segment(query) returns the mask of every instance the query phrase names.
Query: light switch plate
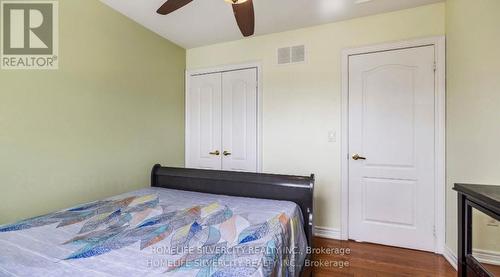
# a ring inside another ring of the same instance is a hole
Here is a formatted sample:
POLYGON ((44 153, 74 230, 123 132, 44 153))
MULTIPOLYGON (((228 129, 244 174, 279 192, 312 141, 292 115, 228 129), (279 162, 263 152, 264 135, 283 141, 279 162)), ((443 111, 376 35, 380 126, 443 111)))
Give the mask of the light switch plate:
POLYGON ((328 134, 328 142, 336 142, 337 140, 337 135, 335 131, 329 131, 328 134))

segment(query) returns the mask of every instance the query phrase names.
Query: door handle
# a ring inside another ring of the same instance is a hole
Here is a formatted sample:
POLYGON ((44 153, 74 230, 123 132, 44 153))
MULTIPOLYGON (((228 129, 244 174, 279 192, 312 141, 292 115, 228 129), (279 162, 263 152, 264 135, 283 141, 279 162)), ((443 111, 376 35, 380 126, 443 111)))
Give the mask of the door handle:
POLYGON ((225 156, 229 156, 233 154, 227 151, 224 151, 223 154, 225 156))
POLYGON ((217 150, 213 152, 208 153, 211 155, 219 156, 220 154, 219 150, 217 150))
POLYGON ((358 154, 354 154, 352 157, 352 159, 357 161, 358 160, 366 160, 366 158, 361 156, 358 154))

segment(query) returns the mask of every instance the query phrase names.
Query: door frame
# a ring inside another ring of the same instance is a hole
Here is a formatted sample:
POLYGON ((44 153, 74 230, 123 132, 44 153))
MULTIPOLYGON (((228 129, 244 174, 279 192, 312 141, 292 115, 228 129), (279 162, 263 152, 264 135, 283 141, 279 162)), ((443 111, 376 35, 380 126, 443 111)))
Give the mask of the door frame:
POLYGON ((350 159, 349 152, 349 105, 348 101, 349 91, 349 57, 356 55, 380 52, 426 46, 434 46, 436 63, 435 68, 435 122, 434 126, 435 130, 435 205, 435 226, 434 230, 435 240, 434 252, 441 254, 444 252, 445 240, 445 207, 446 203, 445 194, 446 183, 445 150, 445 138, 446 132, 445 128, 446 106, 446 60, 445 35, 425 38, 360 47, 346 49, 342 51, 342 69, 341 118, 341 221, 340 239, 348 240, 349 236, 349 227, 348 223, 349 209, 349 163, 350 159))
POLYGON ((189 117, 189 98, 187 97, 190 87, 190 77, 193 76, 234 71, 255 68, 257 71, 257 173, 261 173, 263 169, 263 100, 262 69, 261 62, 247 62, 249 63, 223 65, 211 67, 191 69, 187 69, 185 72, 185 91, 184 95, 185 103, 185 159, 184 167, 188 164, 190 155, 189 151, 190 139, 190 132, 188 127, 189 117))

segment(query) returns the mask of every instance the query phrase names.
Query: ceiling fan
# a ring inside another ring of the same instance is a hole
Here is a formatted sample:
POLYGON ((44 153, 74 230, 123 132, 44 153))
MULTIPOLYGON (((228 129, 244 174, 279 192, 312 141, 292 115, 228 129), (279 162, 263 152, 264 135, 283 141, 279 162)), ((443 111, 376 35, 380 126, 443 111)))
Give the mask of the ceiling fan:
MULTIPOLYGON (((224 0, 232 5, 233 11, 239 28, 244 37, 252 36, 254 34, 255 24, 255 19, 253 1, 251 0, 224 0)), ((163 4, 157 11, 158 14, 165 15, 169 14, 183 7, 194 0, 169 0, 163 4)))

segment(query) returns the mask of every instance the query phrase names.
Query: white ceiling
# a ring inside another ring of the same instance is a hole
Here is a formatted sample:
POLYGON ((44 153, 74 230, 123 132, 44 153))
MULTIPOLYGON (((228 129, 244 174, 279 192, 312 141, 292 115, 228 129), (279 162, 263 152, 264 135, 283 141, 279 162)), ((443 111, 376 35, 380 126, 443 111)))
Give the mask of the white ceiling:
MULTIPOLYGON (((236 24, 231 6, 222 0, 195 0, 186 6, 167 16, 157 15, 156 10, 167 0, 100 0, 109 6, 171 41, 185 48, 190 48, 227 41, 241 39, 242 36, 236 24)), ((255 35, 260 35, 290 30, 363 16, 403 9, 443 1, 441 0, 373 0, 366 2, 368 0, 254 0, 256 19, 256 26, 255 35)))

